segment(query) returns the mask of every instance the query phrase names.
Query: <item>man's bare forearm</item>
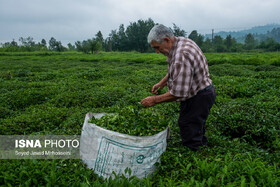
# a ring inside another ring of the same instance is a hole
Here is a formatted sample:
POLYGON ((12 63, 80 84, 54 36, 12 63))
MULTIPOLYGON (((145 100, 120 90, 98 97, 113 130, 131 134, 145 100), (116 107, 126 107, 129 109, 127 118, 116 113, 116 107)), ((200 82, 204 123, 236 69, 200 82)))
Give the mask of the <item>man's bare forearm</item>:
POLYGON ((161 95, 155 96, 153 97, 155 97, 154 101, 155 99, 155 104, 161 103, 164 102, 168 102, 175 101, 179 98, 175 96, 174 97, 171 93, 170 95, 170 92, 166 92, 166 93, 161 95))
POLYGON ((167 84, 168 78, 168 74, 166 74, 166 75, 159 83, 161 86, 161 88, 165 87, 167 84))

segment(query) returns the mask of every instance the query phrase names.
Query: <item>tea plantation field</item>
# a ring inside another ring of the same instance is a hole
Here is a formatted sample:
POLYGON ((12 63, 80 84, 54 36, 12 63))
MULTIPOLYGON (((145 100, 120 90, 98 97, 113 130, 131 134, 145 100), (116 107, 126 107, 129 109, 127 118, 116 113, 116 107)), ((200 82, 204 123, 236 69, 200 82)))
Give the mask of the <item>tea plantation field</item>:
MULTIPOLYGON (((166 151, 161 157, 161 164, 158 164, 158 169, 153 175, 141 180, 134 177, 126 178, 121 176, 105 181, 96 175, 79 160, 0 160, 0 185, 11 186, 180 186, 280 186, 280 53, 259 53, 205 54, 208 60, 211 77, 216 88, 217 94, 216 102, 207 121, 207 134, 209 141, 209 147, 198 152, 193 152, 181 145, 177 122, 179 111, 179 103, 165 103, 149 108, 143 108, 137 103, 150 94, 151 87, 167 74, 167 65, 165 57, 157 54, 125 53, 102 53, 94 55, 89 55, 78 53, 42 53, 0 53, 0 135, 19 135, 23 134, 44 135, 50 134, 61 135, 80 135, 84 117, 87 112, 133 113, 143 117, 139 118, 131 116, 130 121, 142 120, 147 123, 140 123, 136 127, 128 126, 127 133, 138 134, 145 128, 145 136, 150 133, 149 129, 171 127, 171 134, 166 151)), ((114 126, 116 131, 124 126, 114 126)))

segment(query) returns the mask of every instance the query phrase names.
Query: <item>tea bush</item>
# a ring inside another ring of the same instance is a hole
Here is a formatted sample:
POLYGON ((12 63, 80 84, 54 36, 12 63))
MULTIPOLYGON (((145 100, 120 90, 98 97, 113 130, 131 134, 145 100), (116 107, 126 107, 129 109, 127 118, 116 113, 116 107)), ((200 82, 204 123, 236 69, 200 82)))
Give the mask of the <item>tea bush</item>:
POLYGON ((280 147, 279 141, 274 142, 280 138, 280 114, 278 108, 275 104, 270 102, 266 103, 263 103, 256 99, 236 100, 238 99, 225 103, 212 113, 215 118, 215 124, 217 128, 224 134, 233 138, 241 138, 249 142, 254 145, 269 148, 279 149, 280 147))
MULTIPOLYGON (((49 134, 64 135, 80 134, 85 115, 89 112, 98 113, 102 112, 117 114, 112 117, 106 117, 101 120, 100 126, 132 135, 150 135, 158 132, 170 125, 171 131, 166 152, 161 157, 161 163, 156 164, 158 168, 154 174, 143 179, 132 177, 118 176, 105 180, 95 174, 79 160, 0 160, 0 185, 9 186, 146 186, 280 186, 280 131, 280 72, 279 65, 280 57, 279 53, 223 53, 217 54, 213 53, 205 54, 208 60, 210 73, 217 92, 216 102, 211 111, 206 126, 206 134, 209 140, 207 147, 198 152, 194 152, 181 145, 179 129, 177 122, 179 114, 179 103, 165 103, 149 108, 143 108, 138 103, 145 97, 150 96, 151 87, 166 75, 168 66, 164 56, 156 54, 143 54, 135 52, 127 53, 101 53, 94 55, 89 55, 78 53, 34 52, 36 53, 0 53, 0 135, 30 134, 39 135, 49 134)), ((167 92, 166 87, 161 93, 167 92)))

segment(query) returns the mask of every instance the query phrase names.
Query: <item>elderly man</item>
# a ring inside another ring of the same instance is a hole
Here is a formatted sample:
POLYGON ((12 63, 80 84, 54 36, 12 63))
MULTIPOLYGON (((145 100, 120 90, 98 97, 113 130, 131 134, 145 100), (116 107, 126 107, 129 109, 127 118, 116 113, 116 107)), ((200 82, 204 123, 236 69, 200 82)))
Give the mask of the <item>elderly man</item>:
POLYGON ((140 103, 146 107, 150 107, 163 102, 180 101, 180 113, 178 121, 180 129, 180 133, 183 145, 184 145, 195 151, 199 150, 201 146, 207 145, 207 138, 205 135, 205 123, 211 108, 215 101, 216 97, 216 92, 209 74, 207 61, 200 48, 196 44, 195 42, 187 38, 181 37, 175 37, 170 29, 163 25, 155 25, 150 31, 148 37, 148 43, 155 49, 156 53, 161 53, 167 57, 168 67, 168 72, 164 78, 158 83, 153 86, 151 92, 157 96, 150 96, 142 100, 140 103), (168 85, 168 92, 158 96, 158 90, 168 85))

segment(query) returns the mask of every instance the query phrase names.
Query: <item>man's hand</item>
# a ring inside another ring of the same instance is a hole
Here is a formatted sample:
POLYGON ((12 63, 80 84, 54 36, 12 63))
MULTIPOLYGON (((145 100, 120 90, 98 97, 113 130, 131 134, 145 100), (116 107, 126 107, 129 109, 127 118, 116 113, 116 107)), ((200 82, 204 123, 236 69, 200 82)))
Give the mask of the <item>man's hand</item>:
POLYGON ((157 95, 159 94, 159 90, 161 89, 161 85, 159 83, 155 84, 152 88, 151 93, 157 95))
POLYGON ((151 107, 155 105, 156 103, 156 98, 155 97, 157 96, 151 96, 147 97, 142 100, 141 99, 141 104, 146 107, 151 107))

